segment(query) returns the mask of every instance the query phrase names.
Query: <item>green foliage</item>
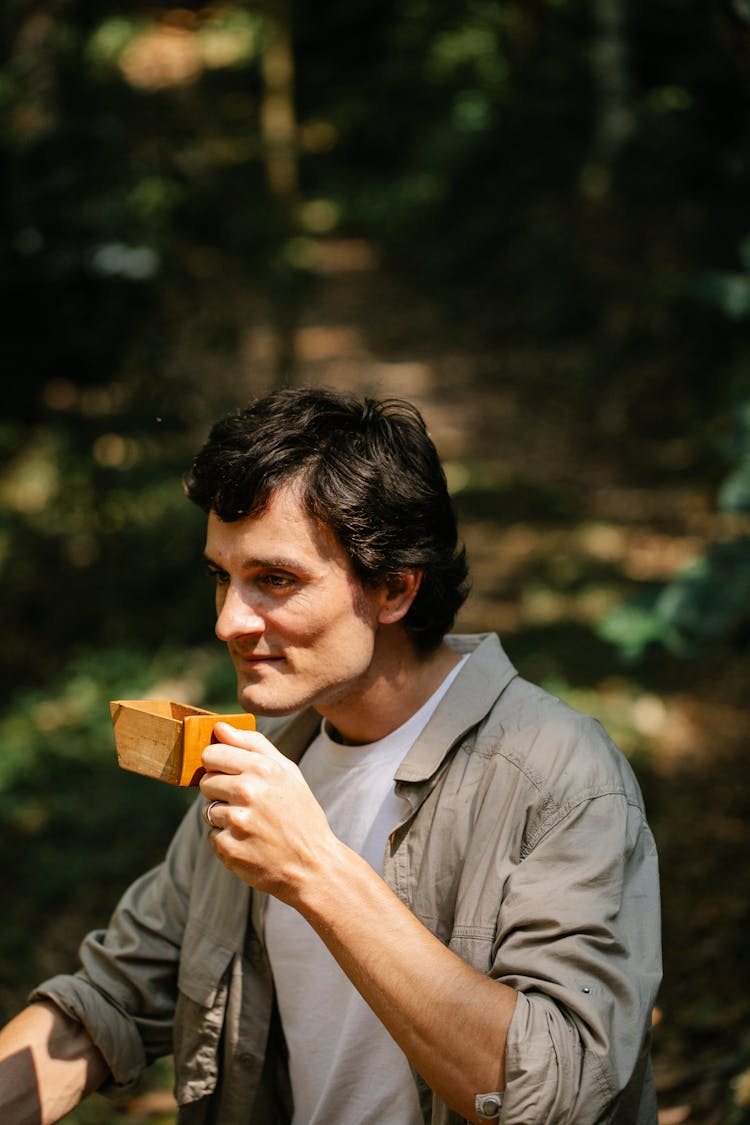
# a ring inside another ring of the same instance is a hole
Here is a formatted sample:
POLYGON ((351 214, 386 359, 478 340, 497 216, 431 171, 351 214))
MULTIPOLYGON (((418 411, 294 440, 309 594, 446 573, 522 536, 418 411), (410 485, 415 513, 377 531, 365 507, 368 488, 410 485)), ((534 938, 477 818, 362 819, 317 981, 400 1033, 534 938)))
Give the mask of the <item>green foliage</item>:
MULTIPOLYGON (((739 524, 728 523, 725 538, 710 544, 705 554, 692 561, 661 589, 621 605, 604 617, 598 624, 598 635, 617 647, 626 661, 635 662, 653 647, 660 646, 681 657, 699 657, 717 640, 735 637, 739 641, 750 624, 750 537, 747 533, 747 518, 750 514, 750 400, 744 393, 747 377, 741 380, 740 400, 729 413, 726 438, 723 443, 724 457, 732 466, 717 489, 717 509, 721 515, 738 518, 739 524)), ((745 275, 708 274, 695 287, 696 294, 703 300, 716 305, 730 320, 750 318, 750 238, 745 238, 740 245, 740 257, 748 269, 745 275)))
POLYGON ((649 590, 612 610, 598 622, 597 631, 601 638, 616 646, 626 662, 635 663, 652 649, 661 647, 682 658, 699 658, 716 642, 733 640, 746 644, 745 632, 750 624, 750 537, 746 532, 746 520, 750 512, 750 401, 736 410, 736 424, 726 448, 736 462, 717 490, 718 511, 739 520, 738 525, 728 524, 725 538, 709 544, 707 550, 680 570, 672 580, 656 590, 649 590))
POLYGON ((205 699, 208 706, 224 707, 232 697, 232 669, 218 645, 215 650, 165 648, 153 655, 137 648, 101 650, 72 662, 47 690, 20 693, 0 719, 0 841, 5 854, 15 857, 6 870, 7 908, 0 945, 0 1007, 20 1000, 13 990, 25 980, 30 987, 28 939, 40 916, 64 915, 69 909, 97 924, 104 922, 119 890, 140 872, 160 859, 177 821, 196 794, 121 771, 117 765, 108 702, 115 698, 139 698, 153 693, 192 703, 205 699))
POLYGON ((725 272, 717 271, 706 273, 693 286, 696 296, 717 308, 729 318, 735 320, 741 320, 750 316, 750 236, 746 236, 739 245, 739 257, 744 268, 743 272, 725 272))
POLYGON ((713 544, 705 555, 694 560, 676 575, 674 579, 656 592, 618 607, 605 616, 598 625, 598 634, 605 640, 616 645, 627 662, 637 661, 654 646, 660 645, 677 656, 691 658, 702 656, 711 644, 730 635, 747 621, 750 611, 750 537, 713 544))
POLYGON ((166 636, 174 643, 201 641, 211 629, 212 595, 201 564, 205 517, 183 497, 179 477, 191 458, 177 420, 167 414, 163 423, 122 413, 118 418, 83 418, 77 428, 65 428, 56 421, 34 427, 10 426, 5 454, 0 453, 0 578, 14 596, 4 600, 1 613, 5 643, 0 650, 0 668, 6 684, 42 683, 60 670, 61 658, 81 648, 129 643, 134 637, 144 644, 160 645, 166 636), (29 632, 44 629, 44 645, 29 645, 29 632), (123 558, 137 559, 137 565, 123 566, 123 558))
POLYGON ((741 403, 735 412, 731 436, 727 443, 728 452, 735 464, 733 469, 721 484, 718 494, 718 509, 723 512, 740 515, 750 515, 750 399, 741 403))
POLYGON ((651 595, 628 600, 607 613, 598 623, 596 630, 601 639, 616 646, 624 661, 629 664, 636 663, 647 651, 667 638, 675 639, 675 635, 670 623, 665 621, 657 608, 658 596, 651 595))

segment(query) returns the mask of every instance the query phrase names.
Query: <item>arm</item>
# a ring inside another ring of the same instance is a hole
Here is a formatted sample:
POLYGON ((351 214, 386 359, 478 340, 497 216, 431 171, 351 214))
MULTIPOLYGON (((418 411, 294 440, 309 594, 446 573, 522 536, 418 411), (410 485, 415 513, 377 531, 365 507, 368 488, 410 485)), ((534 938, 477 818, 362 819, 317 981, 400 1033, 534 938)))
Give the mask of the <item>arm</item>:
POLYGON ((399 900, 370 866, 335 837, 299 771, 260 734, 236 731, 219 725, 215 734, 232 740, 232 746, 213 745, 203 753, 207 773, 200 785, 206 798, 229 802, 214 808, 212 816, 219 829, 211 832, 211 843, 222 862, 244 881, 279 898, 296 908, 314 927, 341 966, 419 1072, 442 1099, 469 1120, 475 1120, 474 1095, 502 1088, 505 1039, 516 1001, 515 991, 475 970, 441 944, 399 900))
POLYGON ((25 1009, 0 1031, 0 1119, 8 1125, 48 1125, 59 1120, 85 1097, 100 1087, 109 1074, 105 1061, 81 1025, 68 1017, 53 1005, 45 1003, 34 1003, 25 1009))
POLYGON ((106 1061, 113 1084, 124 1089, 135 1083, 148 1063, 172 1050, 172 1031, 177 993, 177 977, 191 888, 191 877, 197 852, 204 853, 204 829, 197 804, 188 811, 172 841, 164 862, 132 883, 119 901, 106 930, 94 930, 85 937, 79 951, 81 966, 77 973, 59 975, 38 985, 31 998, 62 1012, 76 1025, 81 1025, 106 1061))
POLYGON ((469 1121, 475 1121, 475 1094, 504 1088, 504 1062, 507 1033, 518 996, 514 990, 475 970, 435 938, 396 896, 365 861, 336 840, 332 850, 316 858, 320 866, 301 883, 292 902, 312 926, 419 1073, 440 1098, 469 1121))

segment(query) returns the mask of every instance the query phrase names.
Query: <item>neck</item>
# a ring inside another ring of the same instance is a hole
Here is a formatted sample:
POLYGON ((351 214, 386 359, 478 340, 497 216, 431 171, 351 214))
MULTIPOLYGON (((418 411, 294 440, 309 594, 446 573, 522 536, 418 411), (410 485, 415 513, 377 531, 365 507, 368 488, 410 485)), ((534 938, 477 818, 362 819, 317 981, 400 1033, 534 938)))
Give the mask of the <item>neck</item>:
POLYGON ((399 644, 390 652, 388 661, 379 660, 380 670, 375 670, 362 690, 354 696, 317 707, 318 711, 334 727, 341 742, 352 745, 364 744, 380 740, 405 723, 433 694, 451 670, 460 661, 460 656, 444 643, 436 650, 426 655, 417 654, 409 641, 404 638, 404 644, 399 644))

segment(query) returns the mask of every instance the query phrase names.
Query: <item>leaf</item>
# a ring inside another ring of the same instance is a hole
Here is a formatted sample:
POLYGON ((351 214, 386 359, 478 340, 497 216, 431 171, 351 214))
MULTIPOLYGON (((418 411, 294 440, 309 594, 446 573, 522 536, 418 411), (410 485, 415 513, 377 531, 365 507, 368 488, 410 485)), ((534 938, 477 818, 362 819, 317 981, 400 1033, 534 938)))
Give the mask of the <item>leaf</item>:
POLYGON ((750 514, 750 457, 742 461, 738 467, 725 479, 719 490, 717 502, 720 510, 729 513, 741 514, 746 513, 750 514))
POLYGON ((613 610, 598 623, 597 632, 602 639, 615 645, 626 663, 641 660, 648 649, 656 644, 680 657, 697 658, 709 644, 726 635, 742 622, 750 619, 750 537, 738 540, 714 544, 705 555, 696 559, 647 601, 627 602, 613 610))
POLYGON ((693 290, 698 297, 717 308, 732 320, 740 320, 750 315, 750 276, 745 274, 716 272, 706 274, 694 284, 693 290))
MULTIPOLYGON (((750 235, 746 235, 740 242, 738 249, 738 254, 741 262, 745 270, 750 274, 750 235)), ((747 11, 747 18, 750 19, 750 0, 743 0, 747 11)))
POLYGON ((603 640, 614 645, 626 663, 634 663, 641 659, 649 648, 663 640, 663 625, 653 609, 646 604, 630 601, 618 606, 603 617, 596 626, 597 635, 603 640))

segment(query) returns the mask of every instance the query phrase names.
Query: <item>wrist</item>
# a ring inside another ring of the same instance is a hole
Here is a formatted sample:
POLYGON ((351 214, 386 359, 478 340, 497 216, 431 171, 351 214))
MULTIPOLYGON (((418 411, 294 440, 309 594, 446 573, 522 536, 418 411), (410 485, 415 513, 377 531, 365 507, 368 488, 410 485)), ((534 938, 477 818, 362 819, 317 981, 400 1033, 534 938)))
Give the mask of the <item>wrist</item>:
POLYGON ((326 920, 340 913, 353 893, 362 875, 363 866, 372 874, 372 868, 356 853, 331 832, 330 839, 316 849, 314 864, 304 868, 295 882, 293 905, 312 925, 326 925, 326 920))

